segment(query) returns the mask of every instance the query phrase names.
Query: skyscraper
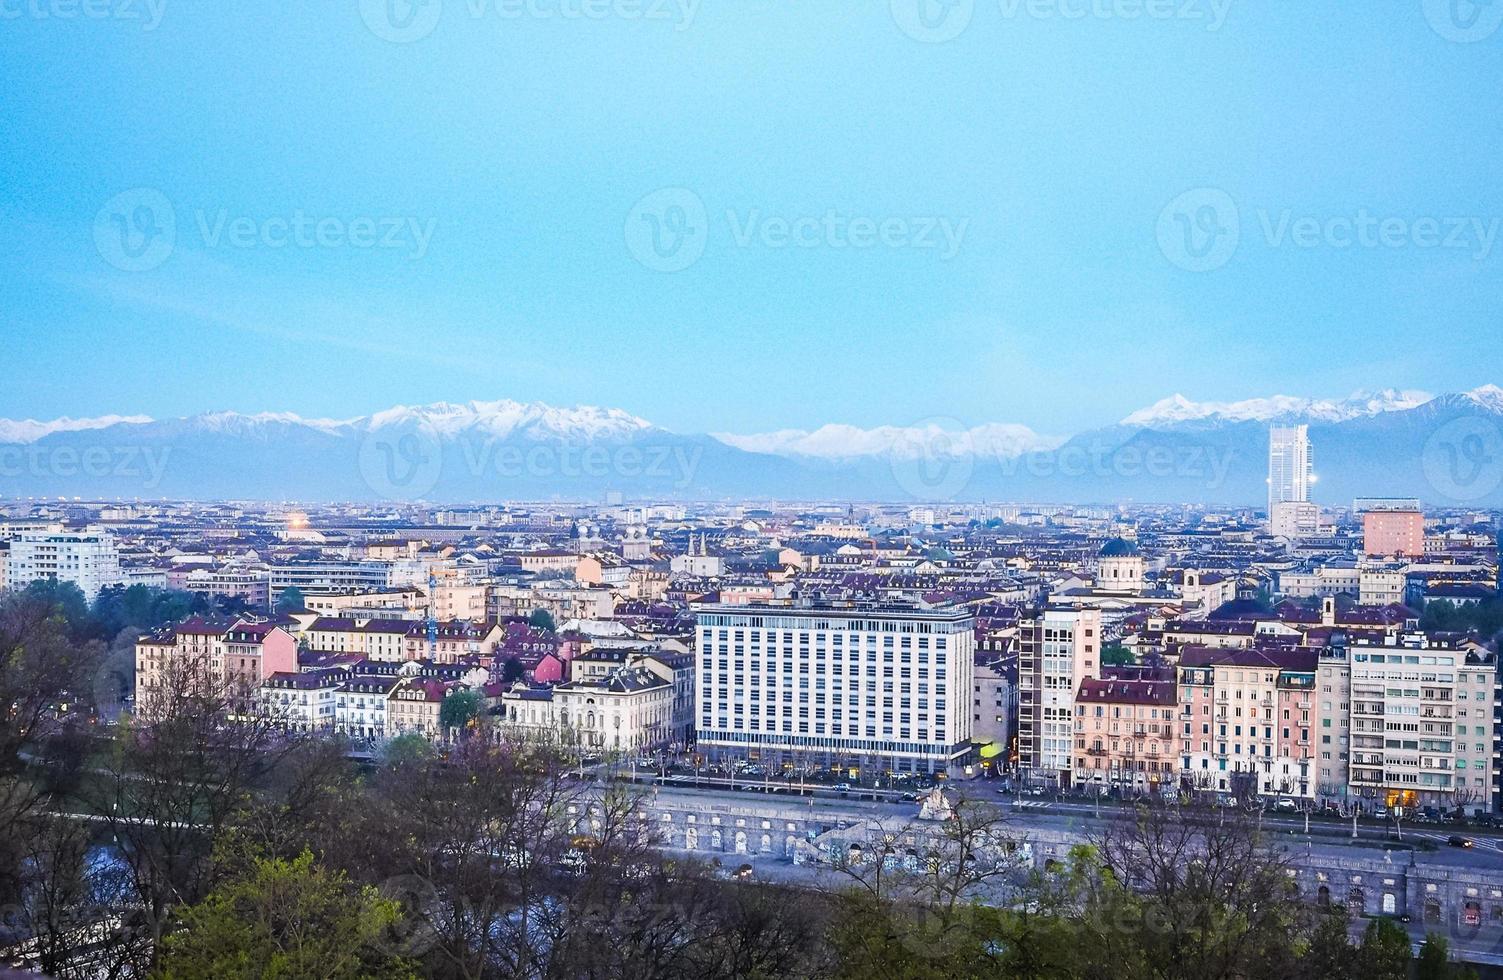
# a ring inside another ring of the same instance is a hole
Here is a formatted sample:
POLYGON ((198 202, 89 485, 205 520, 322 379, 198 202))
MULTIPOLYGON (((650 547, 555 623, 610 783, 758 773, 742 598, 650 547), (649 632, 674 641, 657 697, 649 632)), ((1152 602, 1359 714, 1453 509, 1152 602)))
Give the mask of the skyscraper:
POLYGON ((1268 471, 1268 515, 1272 519, 1275 505, 1284 502, 1306 502, 1309 498, 1309 485, 1312 481, 1312 458, 1307 424, 1289 426, 1271 425, 1268 471))

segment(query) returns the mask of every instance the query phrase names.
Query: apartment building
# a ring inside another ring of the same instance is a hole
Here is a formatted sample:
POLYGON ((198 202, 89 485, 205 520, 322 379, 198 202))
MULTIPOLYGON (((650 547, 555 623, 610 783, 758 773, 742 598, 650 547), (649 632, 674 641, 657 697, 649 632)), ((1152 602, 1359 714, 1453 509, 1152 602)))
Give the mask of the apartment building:
POLYGON ((1047 609, 1020 624, 1018 635, 1018 741, 1019 769, 1029 778, 1068 784, 1074 769, 1075 727, 1075 694, 1084 680, 1100 677, 1101 611, 1094 608, 1047 609))
POLYGON ((1494 764, 1493 723, 1499 696, 1496 656, 1491 653, 1466 651, 1435 643, 1421 633, 1408 633, 1382 645, 1361 643, 1328 648, 1320 659, 1318 680, 1322 707, 1329 705, 1329 716, 1321 718, 1320 769, 1322 782, 1368 805, 1491 808, 1494 764))
POLYGON ((942 772, 961 762, 969 751, 973 728, 970 695, 973 686, 974 616, 968 609, 885 603, 808 602, 750 605, 707 604, 696 609, 698 746, 711 759, 755 759, 770 764, 825 764, 865 772, 942 772))
POLYGON ((1151 792, 1178 788, 1177 722, 1178 694, 1173 669, 1106 668, 1107 677, 1083 679, 1076 695, 1074 769, 1074 784, 1136 792, 1151 792))
POLYGON ((136 713, 151 717, 163 708, 159 698, 173 696, 195 688, 214 696, 248 694, 274 673, 295 673, 298 669, 296 640, 281 627, 251 620, 216 620, 195 616, 143 636, 136 642, 136 713))
POLYGON ((75 584, 91 603, 103 588, 121 584, 122 578, 114 536, 106 531, 68 531, 59 526, 51 529, 24 531, 12 538, 6 576, 9 586, 19 590, 36 581, 60 581, 75 584))
POLYGON ((1180 763, 1184 782, 1190 788, 1246 797, 1269 795, 1314 798, 1317 785, 1313 733, 1318 713, 1314 692, 1317 652, 1304 648, 1226 649, 1195 647, 1182 650, 1178 667, 1180 763))

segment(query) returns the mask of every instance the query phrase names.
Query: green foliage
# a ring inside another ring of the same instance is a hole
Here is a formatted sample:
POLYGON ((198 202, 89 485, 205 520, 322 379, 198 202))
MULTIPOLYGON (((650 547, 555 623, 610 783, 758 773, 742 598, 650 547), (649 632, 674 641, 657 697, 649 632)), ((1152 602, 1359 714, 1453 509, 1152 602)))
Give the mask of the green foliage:
POLYGON ((484 705, 482 693, 472 688, 460 688, 449 693, 440 706, 439 723, 442 728, 463 730, 478 717, 484 705))
POLYGON ((395 737, 386 743, 383 754, 383 760, 387 765, 398 766, 422 762, 432 759, 436 754, 432 743, 422 735, 415 733, 406 733, 395 737))
POLYGON ((1477 602, 1458 605, 1446 599, 1432 600, 1426 603, 1420 621, 1421 629, 1429 631, 1475 631, 1485 639, 1493 637, 1503 630, 1503 599, 1490 597, 1477 602))
POLYGON ((554 617, 545 609, 538 608, 533 610, 528 618, 528 622, 532 627, 549 632, 557 631, 554 617))
POLYGON ((274 612, 281 616, 306 609, 306 600, 301 590, 294 586, 289 586, 280 593, 274 607, 274 612))
POLYGON ((1112 666, 1131 665, 1136 663, 1136 659, 1133 653, 1119 643, 1113 642, 1105 645, 1102 650, 1101 657, 1102 664, 1112 666))
POLYGON ((1404 929, 1391 919, 1379 918, 1370 921, 1364 933, 1358 953, 1356 974, 1363 980, 1406 980, 1411 956, 1410 940, 1404 929))
POLYGON ((178 930, 167 937, 157 975, 162 980, 261 978, 400 978, 416 976, 411 964, 389 950, 386 942, 402 916, 398 903, 382 898, 373 887, 352 887, 342 873, 328 871, 314 864, 311 854, 306 851, 292 860, 264 859, 256 861, 250 873, 219 886, 203 901, 180 911, 178 930))

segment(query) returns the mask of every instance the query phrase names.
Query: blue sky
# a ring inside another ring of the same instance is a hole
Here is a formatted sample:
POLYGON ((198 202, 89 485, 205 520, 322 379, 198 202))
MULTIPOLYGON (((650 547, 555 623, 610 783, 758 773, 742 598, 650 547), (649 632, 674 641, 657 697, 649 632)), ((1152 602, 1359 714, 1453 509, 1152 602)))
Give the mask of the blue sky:
POLYGON ((104 17, 83 16, 74 0, 0 2, 0 247, 6 257, 0 417, 281 410, 344 417, 400 403, 504 398, 618 406, 679 431, 761 431, 834 422, 905 425, 931 417, 1023 423, 1050 434, 1106 423, 1178 390, 1198 399, 1345 394, 1356 388, 1464 389, 1500 379, 1503 315, 1503 3, 1451 22, 1447 0, 1360 4, 1233 0, 958 0, 945 19, 938 1, 453 0, 222 4, 181 0, 89 0, 104 17))

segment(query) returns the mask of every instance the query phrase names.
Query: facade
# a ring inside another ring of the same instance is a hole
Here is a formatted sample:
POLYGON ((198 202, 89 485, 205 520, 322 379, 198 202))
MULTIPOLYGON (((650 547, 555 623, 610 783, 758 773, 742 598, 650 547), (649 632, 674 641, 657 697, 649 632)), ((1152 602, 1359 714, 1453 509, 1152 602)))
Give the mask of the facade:
POLYGON ((1418 509, 1403 510, 1397 509, 1375 509, 1364 512, 1362 516, 1364 554, 1377 557, 1423 557, 1425 549, 1424 516, 1418 509))
POLYGON ((1270 426, 1270 442, 1268 466, 1268 513, 1271 519, 1276 505, 1285 502, 1305 502, 1309 500, 1309 486, 1312 481, 1312 457, 1306 424, 1288 426, 1270 426))
POLYGON ((1076 694, 1075 759, 1073 782, 1078 785, 1127 791, 1156 793, 1163 788, 1175 789, 1178 785, 1176 722, 1178 698, 1173 670, 1110 670, 1110 677, 1083 679, 1076 694))
POLYGON ((271 675, 260 685, 259 692, 263 713, 291 731, 305 733, 327 733, 335 730, 336 698, 341 681, 335 672, 315 671, 299 673, 278 672, 271 675))
POLYGON ((385 724, 385 737, 392 738, 407 734, 418 734, 433 740, 439 739, 443 734, 440 723, 441 705, 454 686, 432 677, 406 677, 399 680, 392 688, 387 701, 385 724))
POLYGON ((1363 568, 1359 573, 1359 605, 1381 606, 1403 604, 1407 595, 1408 581, 1404 568, 1379 568, 1363 568))
POLYGON ((391 692, 399 680, 395 676, 355 674, 347 677, 339 686, 336 693, 334 721, 335 732, 362 739, 376 739, 384 736, 386 728, 386 706, 391 692))
POLYGON ((1321 533, 1319 522, 1319 506, 1307 501, 1291 501, 1274 502, 1270 504, 1270 531, 1274 536, 1295 539, 1314 537, 1321 533))
POLYGON ((390 567, 387 563, 378 561, 309 561, 273 566, 269 570, 269 599, 274 605, 286 588, 297 588, 300 592, 361 591, 373 591, 383 589, 389 584, 390 567))
POLYGON ((1099 677, 1101 642, 1101 614, 1098 608, 1048 609, 1019 627, 1018 687, 1019 691, 1018 740, 1019 768, 1030 778, 1058 781, 1067 785, 1073 771, 1075 739, 1075 693, 1083 681, 1099 677))
POLYGON ((298 672, 296 641, 279 626, 247 620, 228 621, 191 617, 185 621, 142 636, 135 646, 137 714, 153 715, 160 706, 155 699, 179 693, 184 682, 207 689, 206 693, 235 695, 242 692, 248 695, 273 674, 298 672))
POLYGON ((771 764, 825 763, 868 772, 940 772, 960 762, 968 753, 972 730, 969 696, 973 685, 974 617, 967 609, 850 602, 846 603, 735 606, 712 604, 697 609, 697 660, 698 747, 711 758, 756 759, 771 764))
POLYGON ((122 578, 114 536, 104 531, 67 531, 60 528, 22 532, 11 541, 7 572, 9 587, 23 589, 35 581, 60 581, 75 584, 91 603, 103 588, 121 584, 122 578))
POLYGON ((1318 710, 1313 696, 1316 652, 1303 649, 1216 649, 1199 647, 1183 650, 1178 668, 1180 725, 1180 760, 1184 783, 1190 788, 1247 798, 1266 794, 1310 798, 1316 796, 1317 778, 1312 735, 1318 710))
POLYGON ((1330 703, 1330 716, 1321 718, 1321 776, 1370 806, 1492 807, 1493 765, 1493 721, 1498 698, 1496 657, 1432 644, 1423 634, 1408 634, 1391 644, 1358 644, 1328 649, 1319 661, 1321 708, 1330 703))

